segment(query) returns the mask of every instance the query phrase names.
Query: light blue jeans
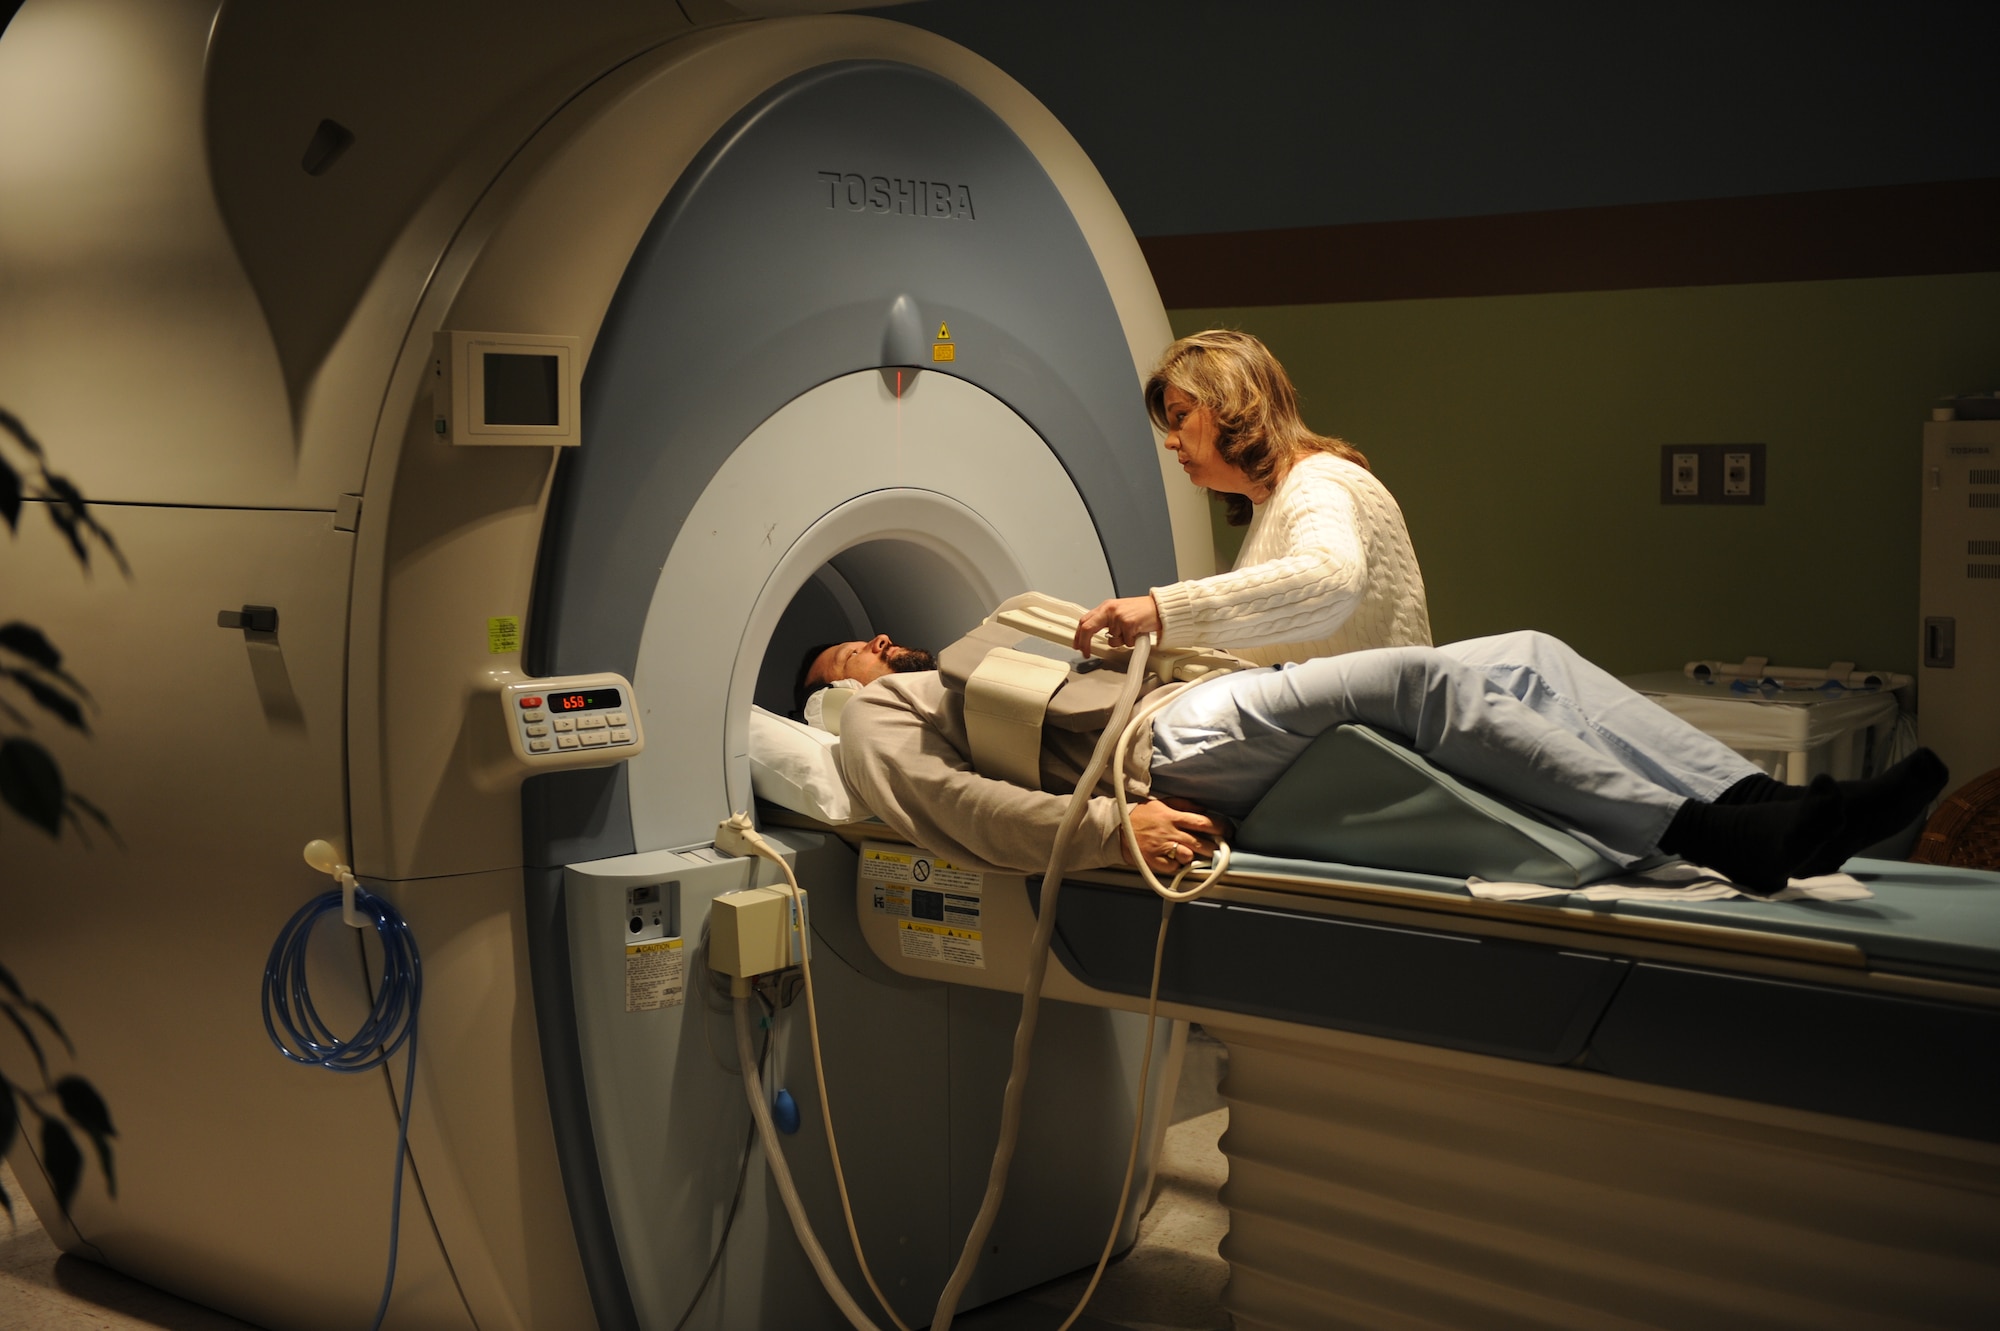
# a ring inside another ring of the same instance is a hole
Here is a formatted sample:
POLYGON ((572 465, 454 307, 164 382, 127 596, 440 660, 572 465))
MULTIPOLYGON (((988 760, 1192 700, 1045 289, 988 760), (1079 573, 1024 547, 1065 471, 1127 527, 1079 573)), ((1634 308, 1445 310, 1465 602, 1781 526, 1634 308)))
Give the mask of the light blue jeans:
POLYGON ((1343 723, 1364 723, 1408 743, 1442 770, 1524 804, 1623 863, 1651 854, 1673 815, 1688 797, 1706 802, 1758 769, 1717 741, 1637 694, 1548 634, 1526 631, 1425 648, 1376 649, 1233 674, 1192 687, 1168 706, 1153 723, 1152 786, 1157 795, 1180 797, 1240 820, 1320 732, 1343 723))

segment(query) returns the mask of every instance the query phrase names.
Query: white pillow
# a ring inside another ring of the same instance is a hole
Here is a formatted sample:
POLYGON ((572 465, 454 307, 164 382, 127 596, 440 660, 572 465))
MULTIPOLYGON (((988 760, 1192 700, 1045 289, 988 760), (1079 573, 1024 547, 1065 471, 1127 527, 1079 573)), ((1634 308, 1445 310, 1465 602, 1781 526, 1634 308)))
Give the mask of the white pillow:
POLYGON ((839 824, 868 819, 872 813, 850 787, 841 768, 838 737, 753 705, 749 726, 748 743, 753 789, 757 797, 827 823, 839 824))

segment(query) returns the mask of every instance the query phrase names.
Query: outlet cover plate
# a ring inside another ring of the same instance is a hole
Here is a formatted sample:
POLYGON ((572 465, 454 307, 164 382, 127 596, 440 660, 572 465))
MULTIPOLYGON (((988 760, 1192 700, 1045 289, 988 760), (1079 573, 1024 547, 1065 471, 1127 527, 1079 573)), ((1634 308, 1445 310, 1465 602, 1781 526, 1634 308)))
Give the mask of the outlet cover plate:
POLYGON ((1758 506, 1764 505, 1766 472, 1766 445, 1757 443, 1699 444, 1661 444, 1660 449, 1660 503, 1673 506, 1700 505, 1758 506), (1685 461, 1691 454, 1695 463, 1694 485, 1689 485, 1685 461))

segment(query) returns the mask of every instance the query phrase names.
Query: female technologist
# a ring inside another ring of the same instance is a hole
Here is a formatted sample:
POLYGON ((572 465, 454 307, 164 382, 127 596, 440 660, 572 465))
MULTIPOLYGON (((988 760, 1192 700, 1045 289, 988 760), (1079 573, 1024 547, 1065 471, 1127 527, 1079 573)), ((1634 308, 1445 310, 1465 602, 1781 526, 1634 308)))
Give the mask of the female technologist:
POLYGON ((1147 410, 1191 482, 1223 497, 1231 524, 1250 527, 1230 572, 1153 588, 1149 595, 1106 600, 1081 620, 1074 646, 1087 654, 1089 638, 1102 628, 1116 647, 1153 631, 1163 646, 1211 645, 1265 665, 1369 648, 1431 644, 1424 583, 1399 506, 1352 445, 1311 432, 1300 417, 1294 386, 1278 361, 1257 337, 1230 330, 1210 330, 1183 337, 1169 347, 1144 387, 1147 410))

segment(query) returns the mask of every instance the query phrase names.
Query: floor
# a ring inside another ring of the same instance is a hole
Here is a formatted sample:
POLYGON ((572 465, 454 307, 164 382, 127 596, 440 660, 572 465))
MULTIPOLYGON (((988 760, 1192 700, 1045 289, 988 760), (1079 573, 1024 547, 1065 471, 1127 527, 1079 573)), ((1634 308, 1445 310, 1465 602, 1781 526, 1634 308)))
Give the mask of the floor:
POLYGON ((13 1225, 0 1218, 0 1331, 196 1331, 257 1331, 247 1324, 153 1288, 90 1261, 59 1252, 17 1187, 11 1167, 0 1163, 0 1182, 13 1202, 13 1225))
MULTIPOLYGON (((1227 1170, 1217 1144, 1228 1118, 1215 1091, 1226 1055, 1221 1046, 1198 1035, 1192 1040, 1177 1099, 1174 1125, 1168 1129, 1153 1203, 1143 1220, 1135 1247, 1111 1263, 1086 1313, 1075 1322, 1073 1331, 1221 1331, 1230 1325, 1219 1300, 1228 1269, 1216 1250, 1229 1222, 1217 1195, 1227 1170)), ((60 1253, 23 1199, 9 1168, 0 1163, 0 1182, 13 1202, 13 1226, 0 1216, 0 1331, 259 1331, 252 1326, 143 1284, 84 1259, 60 1253)), ((1088 1284, 1087 1270, 960 1317, 953 1324, 964 1331, 1056 1331, 1088 1284)))
MULTIPOLYGON (((1084 1315, 1077 1320, 1072 1331, 1226 1331, 1231 1323, 1219 1300, 1229 1271, 1216 1249, 1228 1226, 1227 1213, 1216 1197, 1227 1171, 1217 1143, 1227 1121, 1227 1109, 1217 1109, 1169 1127, 1154 1204, 1143 1219, 1136 1245, 1110 1264, 1084 1315)), ((953 1327, 962 1331, 1056 1331, 1086 1289, 1090 1274, 1087 1270, 954 1320, 953 1327)))

